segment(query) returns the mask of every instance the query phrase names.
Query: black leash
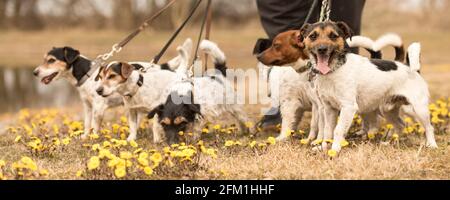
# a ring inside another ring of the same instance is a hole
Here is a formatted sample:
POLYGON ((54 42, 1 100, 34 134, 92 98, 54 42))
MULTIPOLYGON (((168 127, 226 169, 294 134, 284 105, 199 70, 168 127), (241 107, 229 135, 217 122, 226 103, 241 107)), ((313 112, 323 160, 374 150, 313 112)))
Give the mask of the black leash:
POLYGON ((201 4, 202 0, 198 0, 196 4, 192 10, 191 11, 189 15, 176 31, 169 40, 160 52, 154 57, 153 62, 155 64, 157 64, 161 58, 165 53, 175 39, 185 26, 187 23, 192 17, 199 6, 201 4))
POLYGON ((205 26, 207 21, 210 8, 211 4, 211 0, 208 0, 206 8, 203 19, 200 32, 198 38, 196 49, 195 48, 194 61, 192 62, 195 62, 198 58, 198 52, 201 40, 202 40, 202 38, 205 26))
POLYGON ((314 0, 312 5, 311 6, 311 7, 307 15, 303 24, 300 28, 301 28, 309 21, 316 6, 317 6, 318 0, 314 0))

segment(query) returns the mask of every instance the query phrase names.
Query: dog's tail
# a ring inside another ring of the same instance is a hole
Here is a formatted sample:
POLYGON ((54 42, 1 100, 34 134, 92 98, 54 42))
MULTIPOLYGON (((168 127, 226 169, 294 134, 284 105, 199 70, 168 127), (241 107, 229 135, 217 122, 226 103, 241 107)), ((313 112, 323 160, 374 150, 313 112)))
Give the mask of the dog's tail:
POLYGON ((177 58, 179 59, 178 63, 178 67, 177 72, 183 74, 187 74, 187 73, 189 69, 189 62, 192 50, 192 48, 193 44, 191 39, 189 37, 184 43, 182 46, 178 46, 177 48, 178 56, 177 58))
POLYGON ((402 39, 399 35, 393 33, 389 33, 382 36, 375 41, 373 46, 373 50, 376 51, 380 51, 384 48, 388 46, 393 46, 395 49, 395 61, 402 62, 404 62, 405 58, 405 51, 402 39))
POLYGON ((407 59, 406 63, 409 67, 410 65, 411 70, 414 71, 420 72, 421 64, 420 58, 421 52, 421 44, 416 42, 416 43, 411 44, 408 48, 407 59))
POLYGON ((223 76, 226 76, 227 67, 226 64, 226 57, 224 53, 215 43, 208 40, 203 40, 200 45, 200 49, 207 54, 210 55, 213 60, 214 66, 215 64, 215 69, 221 72, 223 76))
POLYGON ((354 48, 358 47, 363 48, 370 53, 370 57, 373 59, 380 59, 382 58, 382 54, 381 51, 375 51, 374 52, 373 47, 375 43, 373 40, 367 37, 363 36, 353 36, 352 38, 347 40, 347 43, 349 47, 354 48))

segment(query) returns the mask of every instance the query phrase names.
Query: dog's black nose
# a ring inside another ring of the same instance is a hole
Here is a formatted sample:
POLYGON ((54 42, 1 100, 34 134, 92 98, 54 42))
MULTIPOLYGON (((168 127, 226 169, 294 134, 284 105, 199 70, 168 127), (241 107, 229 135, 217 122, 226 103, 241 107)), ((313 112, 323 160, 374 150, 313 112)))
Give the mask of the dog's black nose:
POLYGON ((33 72, 34 77, 35 76, 38 76, 39 74, 39 70, 37 69, 36 68, 33 72))
POLYGON ((322 55, 326 54, 328 50, 328 47, 324 46, 319 46, 317 50, 318 53, 322 55))
POLYGON ((96 90, 96 91, 98 95, 102 95, 104 90, 103 87, 101 87, 96 90))

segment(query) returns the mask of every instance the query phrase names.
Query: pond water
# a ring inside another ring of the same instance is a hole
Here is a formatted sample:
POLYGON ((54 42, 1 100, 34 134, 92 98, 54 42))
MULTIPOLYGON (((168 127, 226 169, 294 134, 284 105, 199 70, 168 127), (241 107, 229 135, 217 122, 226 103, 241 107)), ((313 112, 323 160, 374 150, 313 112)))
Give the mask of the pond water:
POLYGON ((64 80, 53 81, 50 85, 43 85, 38 79, 33 76, 33 67, 16 68, 0 67, 0 113, 11 112, 15 112, 23 108, 61 107, 69 105, 79 101, 78 93, 74 87, 64 80))

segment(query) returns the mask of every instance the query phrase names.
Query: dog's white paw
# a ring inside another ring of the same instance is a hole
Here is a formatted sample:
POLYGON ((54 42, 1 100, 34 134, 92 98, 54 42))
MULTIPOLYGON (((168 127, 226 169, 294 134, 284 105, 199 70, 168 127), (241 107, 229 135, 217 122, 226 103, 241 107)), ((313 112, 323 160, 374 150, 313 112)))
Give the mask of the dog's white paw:
POLYGON ((89 138, 89 134, 85 133, 81 135, 81 140, 87 140, 89 138))
POLYGON ((340 142, 336 141, 334 142, 333 142, 332 146, 332 150, 333 150, 338 153, 340 152, 342 148, 340 142))
POLYGON ((287 141, 288 137, 286 136, 278 136, 276 139, 277 142, 283 142, 287 141))
POLYGON ((127 139, 128 142, 132 141, 136 141, 136 136, 134 135, 130 135, 127 139))
POLYGON ((389 146, 390 145, 390 141, 381 141, 380 144, 384 146, 389 146))
POLYGON ((438 146, 435 141, 431 142, 427 142, 426 146, 427 148, 436 149, 438 148, 438 146))

